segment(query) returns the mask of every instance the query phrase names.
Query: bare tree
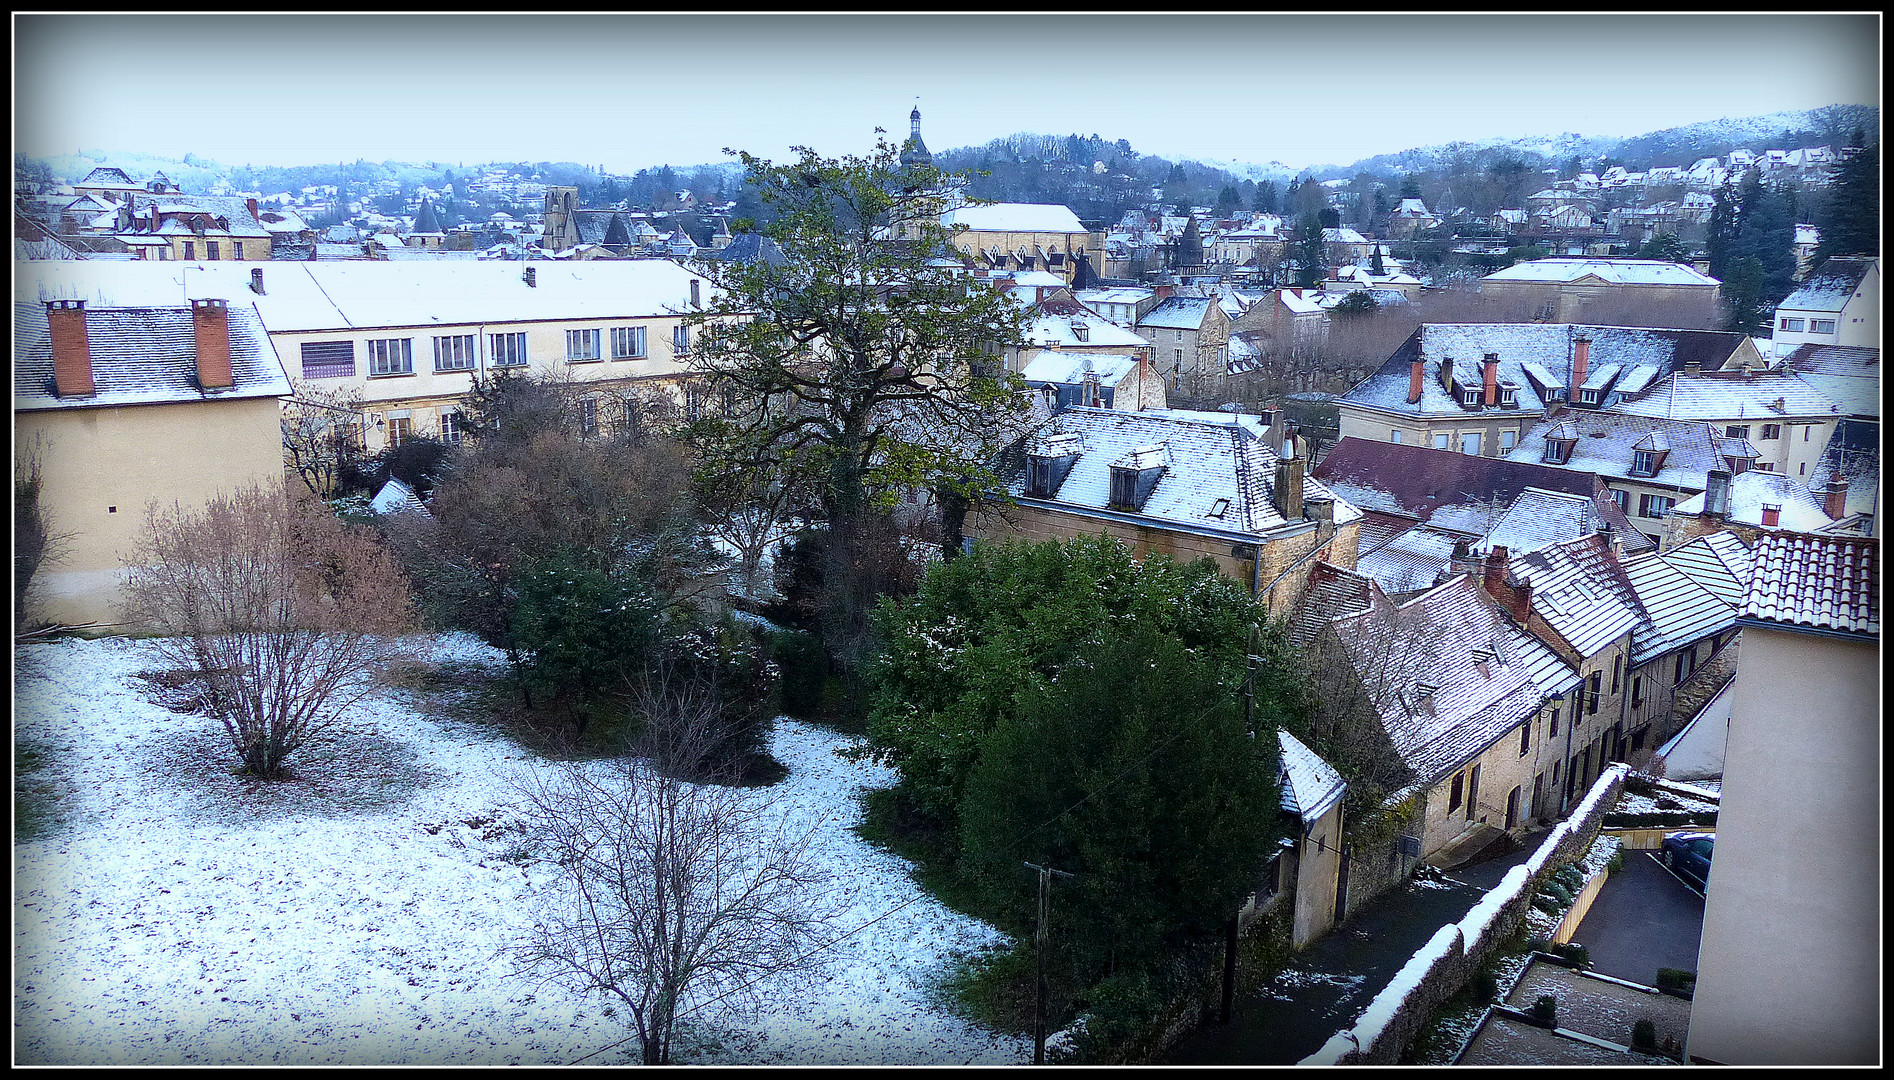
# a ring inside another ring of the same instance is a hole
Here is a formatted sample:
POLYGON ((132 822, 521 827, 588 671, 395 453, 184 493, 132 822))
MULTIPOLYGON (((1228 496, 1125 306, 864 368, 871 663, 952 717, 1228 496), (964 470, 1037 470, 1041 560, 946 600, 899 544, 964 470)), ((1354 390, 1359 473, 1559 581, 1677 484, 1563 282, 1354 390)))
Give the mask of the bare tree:
POLYGON ((645 1064, 668 1064, 678 1018, 712 1001, 755 1002, 754 984, 765 977, 794 977, 815 971, 832 936, 833 903, 810 847, 815 829, 792 826, 768 791, 694 784, 666 775, 649 762, 634 760, 566 764, 522 776, 516 783, 527 844, 561 870, 564 895, 513 954, 523 973, 614 998, 628 1008, 645 1064))
POLYGON ((39 569, 62 558, 70 548, 71 534, 57 531, 52 512, 41 499, 44 483, 43 474, 44 444, 37 435, 31 445, 24 448, 15 461, 14 480, 14 542, 15 586, 14 601, 16 634, 26 626, 28 590, 39 569))
POLYGON ((127 607, 133 620, 166 632, 157 647, 202 680, 212 707, 247 770, 258 777, 279 778, 287 755, 332 728, 347 709, 375 687, 372 675, 409 652, 399 635, 412 625, 406 580, 370 530, 345 526, 300 488, 285 494, 256 485, 211 499, 202 509, 150 506, 143 536, 133 557, 127 607))
POLYGON ((362 398, 356 387, 324 388, 298 381, 291 398, 285 404, 282 421, 282 437, 286 463, 312 493, 324 497, 332 496, 352 471, 359 470, 367 461, 362 439, 362 398))

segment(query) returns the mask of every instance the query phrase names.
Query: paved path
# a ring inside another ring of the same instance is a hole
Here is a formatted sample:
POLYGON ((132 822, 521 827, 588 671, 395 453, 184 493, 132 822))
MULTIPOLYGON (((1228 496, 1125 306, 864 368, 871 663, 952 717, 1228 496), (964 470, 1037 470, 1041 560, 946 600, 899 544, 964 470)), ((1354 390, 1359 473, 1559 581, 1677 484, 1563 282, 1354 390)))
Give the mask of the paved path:
POLYGON ((1608 879, 1573 938, 1587 947, 1595 972, 1654 986, 1658 967, 1669 967, 1696 972, 1705 901, 1658 863, 1649 852, 1626 850, 1624 870, 1608 879))

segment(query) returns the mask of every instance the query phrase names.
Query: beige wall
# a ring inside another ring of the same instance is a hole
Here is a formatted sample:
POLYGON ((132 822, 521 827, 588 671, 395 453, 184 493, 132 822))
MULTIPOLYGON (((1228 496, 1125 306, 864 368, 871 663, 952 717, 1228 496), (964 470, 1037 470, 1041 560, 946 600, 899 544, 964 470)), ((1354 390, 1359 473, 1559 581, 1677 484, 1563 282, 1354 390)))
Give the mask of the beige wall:
POLYGON ((1339 406, 1340 434, 1380 442, 1393 442, 1392 431, 1400 430, 1402 444, 1433 447, 1435 435, 1448 435, 1448 450, 1460 450, 1462 433, 1478 433, 1480 437, 1479 457, 1504 457, 1517 447, 1526 430, 1541 419, 1540 412, 1523 409, 1501 414, 1467 414, 1465 418, 1447 417, 1418 417, 1382 412, 1343 402, 1339 406), (1503 447, 1504 432, 1512 432, 1512 448, 1503 447))
POLYGON ((1343 839, 1342 807, 1339 802, 1311 825, 1305 826, 1298 848, 1291 946, 1300 949, 1320 936, 1333 926, 1342 855, 1343 839))
POLYGON ((124 554, 136 544, 149 502, 199 504, 212 495, 255 482, 281 484, 283 477, 279 402, 274 398, 102 408, 68 408, 15 413, 16 445, 22 451, 40 441, 44 482, 41 499, 52 515, 54 532, 70 535, 65 555, 56 563, 41 567, 29 596, 39 617, 67 624, 117 621, 124 554))
MULTIPOLYGON (((1045 266, 1037 261, 1036 249, 1042 249, 1049 255, 1056 251, 1071 256, 1060 269, 1049 271, 1058 274, 1070 285, 1076 271, 1075 256, 1083 249, 1090 258, 1093 272, 1102 272, 1102 236, 1088 232, 1063 233, 1055 232, 1009 232, 974 230, 963 230, 953 233, 952 243, 963 252, 976 257, 996 248, 1007 257, 1007 269, 1013 269, 1014 256, 1022 248, 1035 259, 1035 269, 1046 270, 1045 266)), ((978 265, 986 265, 983 258, 978 265)))
POLYGON ((1879 1060, 1882 927, 1880 880, 1882 723, 1878 642, 1791 632, 1749 625, 1736 679, 1713 867, 1709 884, 1687 1050, 1693 1056, 1730 1064, 1872 1064, 1879 1060))

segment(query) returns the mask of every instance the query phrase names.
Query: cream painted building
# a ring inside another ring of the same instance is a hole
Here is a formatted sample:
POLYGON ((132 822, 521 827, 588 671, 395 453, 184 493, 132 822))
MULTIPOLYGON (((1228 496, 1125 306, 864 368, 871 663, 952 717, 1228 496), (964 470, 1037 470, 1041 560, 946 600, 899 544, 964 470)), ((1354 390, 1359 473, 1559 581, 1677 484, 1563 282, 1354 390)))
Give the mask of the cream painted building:
POLYGON ((975 261, 976 268, 995 270, 1044 270, 1060 276, 1068 286, 1074 283, 1079 259, 1090 260, 1090 277, 1100 274, 1099 256, 1103 249, 1103 235, 1090 232, 1067 207, 1056 204, 999 203, 958 207, 941 214, 941 225, 954 230, 952 244, 975 261))
POLYGON ((1635 313, 1639 324, 1674 326, 1708 326, 1716 319, 1721 282, 1688 266, 1659 260, 1598 258, 1548 258, 1521 262, 1481 279, 1480 294, 1527 314, 1543 315, 1558 323, 1622 321, 1635 313))
POLYGON ((149 504, 199 506, 208 498, 252 483, 283 484, 279 399, 291 392, 282 365, 252 305, 209 297, 186 304, 174 298, 167 305, 108 306, 79 299, 15 302, 15 464, 37 454, 42 472, 41 504, 50 513, 52 530, 67 537, 61 556, 40 566, 29 590, 29 616, 67 625, 119 623, 126 558, 138 541, 149 504))
POLYGON ((20 286, 36 300, 103 295, 123 304, 158 303, 184 295, 240 297, 255 309, 297 387, 351 391, 361 396, 364 442, 371 453, 415 435, 458 441, 459 405, 478 378, 504 371, 531 372, 598 388, 582 407, 595 423, 610 425, 615 395, 636 388, 677 388, 687 380, 691 329, 686 318, 712 300, 710 281, 670 260, 586 262, 290 262, 263 266, 86 262, 38 263, 39 279, 20 286))

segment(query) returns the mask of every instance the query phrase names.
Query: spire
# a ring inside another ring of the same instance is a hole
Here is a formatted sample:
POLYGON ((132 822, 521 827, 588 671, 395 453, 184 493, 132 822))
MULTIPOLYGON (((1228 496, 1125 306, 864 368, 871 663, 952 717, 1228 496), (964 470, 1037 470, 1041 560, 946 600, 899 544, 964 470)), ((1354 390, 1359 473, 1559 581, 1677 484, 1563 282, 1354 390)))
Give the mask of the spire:
POLYGON ((417 214, 412 233, 439 233, 443 231, 430 202, 424 200, 417 214))
POLYGON ((917 104, 910 114, 911 136, 905 143, 899 159, 901 165, 905 167, 924 166, 931 166, 932 162, 931 154, 925 145, 920 132, 920 122, 921 116, 917 104))

